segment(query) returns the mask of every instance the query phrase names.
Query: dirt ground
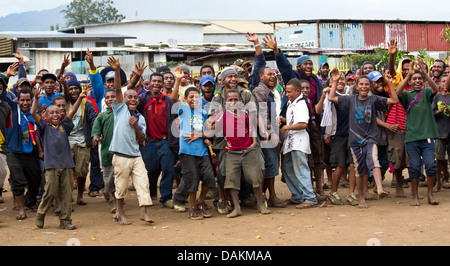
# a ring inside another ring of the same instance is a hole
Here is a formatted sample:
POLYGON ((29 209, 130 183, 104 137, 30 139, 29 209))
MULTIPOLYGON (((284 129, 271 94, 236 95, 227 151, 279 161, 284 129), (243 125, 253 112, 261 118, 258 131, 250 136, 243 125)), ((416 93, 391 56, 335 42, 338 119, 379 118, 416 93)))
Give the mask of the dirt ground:
MULTIPOLYGON (((270 208, 272 213, 268 215, 259 215, 255 208, 243 207, 244 216, 232 219, 215 212, 212 218, 200 220, 190 220, 187 213, 176 213, 170 209, 165 208, 157 201, 148 209, 155 223, 148 224, 140 220, 136 194, 133 190, 127 196, 125 208, 128 219, 132 221, 132 225, 124 226, 114 221, 103 195, 93 198, 85 194, 87 205, 83 206, 74 205, 73 224, 77 226, 77 230, 69 231, 59 229, 59 218, 52 213, 47 214, 44 229, 38 229, 34 224, 36 212, 27 211, 28 218, 19 222, 15 218, 17 211, 13 210, 13 199, 7 181, 5 185, 9 192, 3 193, 6 202, 0 205, 0 237, 2 246, 63 246, 68 245, 95 246, 270 246, 364 246, 368 244, 386 246, 442 246, 450 244, 450 190, 443 189, 434 196, 442 204, 435 206, 427 204, 425 187, 420 187, 421 207, 410 207, 410 188, 404 188, 408 197, 399 199, 394 196, 395 189, 390 188, 391 174, 388 173, 383 186, 392 193, 389 197, 368 202, 369 209, 360 209, 349 205, 335 206, 328 203, 322 207, 300 210, 291 205, 284 208, 270 208)), ((276 187, 278 196, 282 199, 288 199, 290 194, 285 184, 277 176, 276 187)), ((339 187, 339 193, 342 199, 347 195, 348 188, 339 187)), ((207 201, 212 204, 212 200, 207 201)))

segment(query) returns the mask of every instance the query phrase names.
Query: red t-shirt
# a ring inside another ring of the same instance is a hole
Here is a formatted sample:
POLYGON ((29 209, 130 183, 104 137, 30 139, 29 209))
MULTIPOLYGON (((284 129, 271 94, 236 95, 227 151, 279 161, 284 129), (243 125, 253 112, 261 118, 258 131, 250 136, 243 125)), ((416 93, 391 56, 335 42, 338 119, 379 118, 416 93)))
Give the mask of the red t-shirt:
POLYGON ((233 151, 243 150, 247 149, 252 143, 252 140, 250 136, 250 128, 253 132, 254 128, 246 112, 240 111, 236 114, 229 111, 224 110, 216 116, 216 119, 214 119, 214 122, 218 121, 221 122, 223 129, 223 134, 227 143, 226 150, 235 150, 233 151))
MULTIPOLYGON (((389 113, 386 120, 386 123, 392 125, 398 124, 400 130, 406 130, 406 111, 400 102, 391 107, 389 111, 389 113)), ((407 85, 404 90, 409 91, 411 87, 410 85, 407 85)))
POLYGON ((146 132, 147 136, 147 139, 161 139, 168 136, 167 129, 166 105, 166 103, 162 94, 156 97, 152 97, 145 112, 147 112, 147 128, 146 132))

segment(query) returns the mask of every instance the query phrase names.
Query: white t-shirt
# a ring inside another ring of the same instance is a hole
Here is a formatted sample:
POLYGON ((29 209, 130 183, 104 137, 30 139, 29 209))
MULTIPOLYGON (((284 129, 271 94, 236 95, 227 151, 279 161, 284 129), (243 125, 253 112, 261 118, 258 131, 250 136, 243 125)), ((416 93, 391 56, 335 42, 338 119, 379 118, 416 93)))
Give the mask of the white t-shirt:
MULTIPOLYGON (((283 155, 295 150, 301 151, 307 154, 311 154, 309 135, 305 128, 302 130, 288 130, 286 134, 283 146, 283 155)), ((286 115, 286 125, 292 125, 300 123, 308 123, 309 119, 309 113, 307 104, 305 100, 300 100, 303 98, 303 94, 300 94, 300 96, 294 100, 294 102, 289 101, 287 110, 286 115)))

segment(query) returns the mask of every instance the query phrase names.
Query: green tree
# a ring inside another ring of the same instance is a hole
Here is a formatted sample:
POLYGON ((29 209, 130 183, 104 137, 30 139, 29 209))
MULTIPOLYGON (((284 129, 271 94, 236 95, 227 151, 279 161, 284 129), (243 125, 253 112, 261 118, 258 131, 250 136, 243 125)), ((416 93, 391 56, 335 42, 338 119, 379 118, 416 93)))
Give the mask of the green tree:
POLYGON ((61 12, 65 14, 66 22, 66 26, 69 27, 92 24, 111 23, 118 22, 125 19, 125 15, 119 14, 118 10, 114 6, 114 2, 111 0, 74 0, 69 4, 61 12))
MULTIPOLYGON (((389 60, 389 54, 387 49, 380 48, 375 48, 373 53, 365 53, 343 56, 343 60, 349 63, 350 69, 355 69, 360 67, 366 62, 371 62, 375 64, 377 70, 380 71, 388 64, 389 60)), ((395 61, 398 62, 402 59, 406 57, 411 58, 411 56, 407 55, 407 52, 402 50, 398 50, 396 54, 395 61)))

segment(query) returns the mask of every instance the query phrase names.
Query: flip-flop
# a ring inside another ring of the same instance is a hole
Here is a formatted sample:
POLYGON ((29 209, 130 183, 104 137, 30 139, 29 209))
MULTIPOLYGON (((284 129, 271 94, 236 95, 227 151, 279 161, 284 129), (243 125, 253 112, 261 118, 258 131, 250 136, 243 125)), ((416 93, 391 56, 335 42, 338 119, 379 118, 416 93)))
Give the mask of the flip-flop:
POLYGON ((27 218, 27 215, 25 214, 19 214, 16 216, 16 220, 23 220, 27 218))
POLYGON ((275 202, 271 201, 268 201, 268 203, 269 207, 284 208, 288 205, 288 202, 280 200, 280 201, 275 202))
POLYGON ((296 209, 301 209, 312 208, 317 207, 317 204, 306 201, 294 207, 298 208, 296 209))

